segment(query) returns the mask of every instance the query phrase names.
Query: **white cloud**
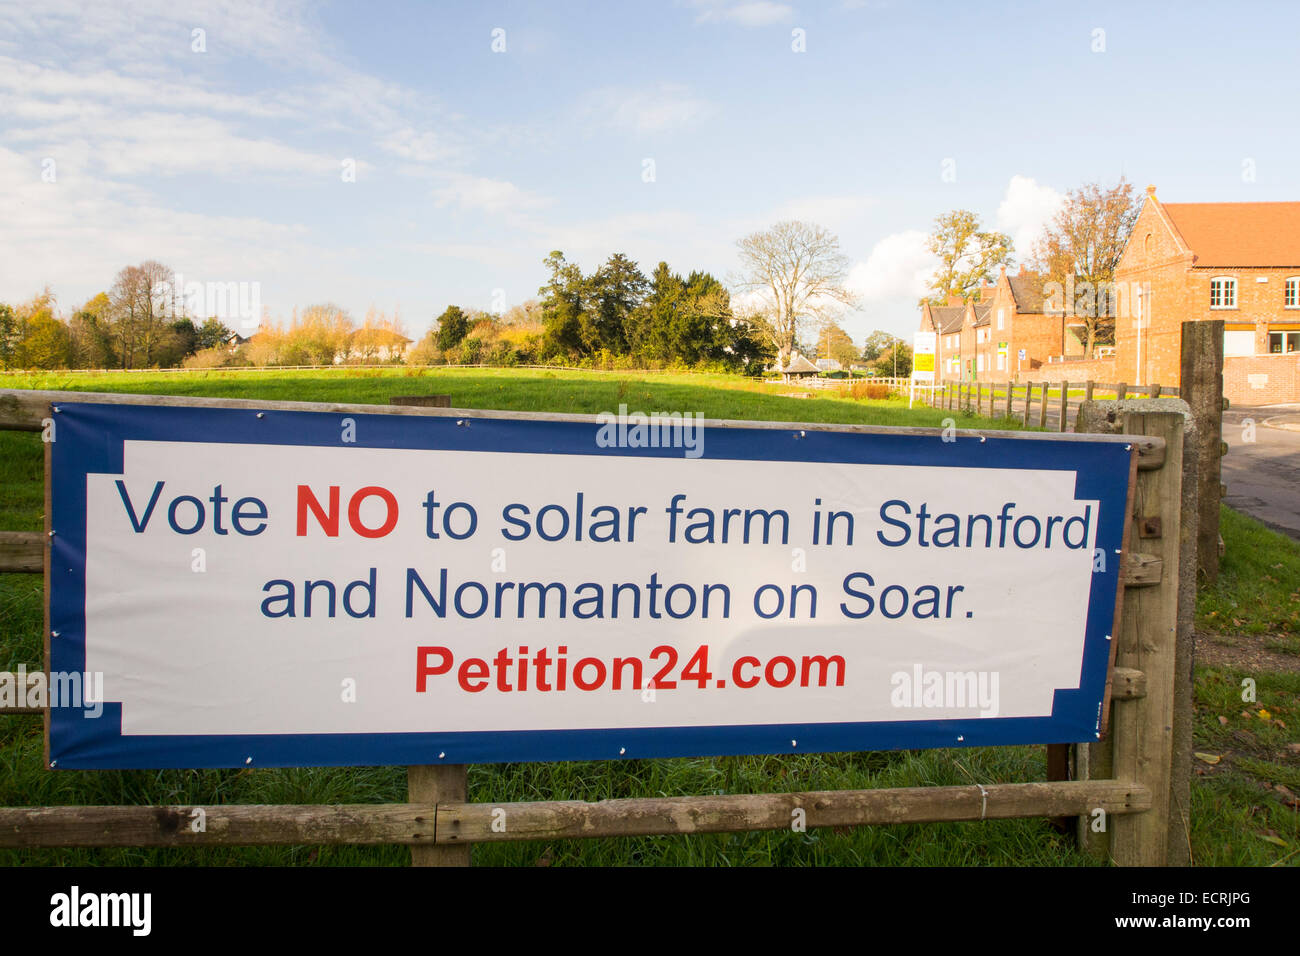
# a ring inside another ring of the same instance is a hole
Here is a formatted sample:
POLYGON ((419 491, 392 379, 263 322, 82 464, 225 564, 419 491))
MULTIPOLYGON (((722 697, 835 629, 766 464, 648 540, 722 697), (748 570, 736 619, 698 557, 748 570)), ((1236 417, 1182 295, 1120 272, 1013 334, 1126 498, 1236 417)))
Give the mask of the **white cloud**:
POLYGON ((1051 187, 1038 184, 1033 178, 1017 175, 1011 178, 995 217, 995 229, 1009 235, 1012 240, 1017 261, 1026 262, 1030 256, 1033 245, 1041 235, 1044 228, 1062 204, 1064 197, 1051 187))
POLYGON ((851 267, 846 285, 866 303, 894 300, 916 300, 925 295, 931 278, 939 264, 937 258, 927 249, 928 234, 921 230, 910 230, 888 235, 876 243, 865 261, 851 267))
POLYGON ((541 197, 525 192, 511 182, 469 175, 454 174, 448 177, 446 183, 433 190, 434 201, 441 207, 451 205, 488 212, 520 212, 545 205, 547 201, 541 197))
POLYGON ((759 27, 787 21, 793 16, 793 8, 787 5, 763 0, 752 0, 738 3, 720 2, 716 0, 697 0, 695 5, 703 8, 697 17, 697 22, 733 22, 746 27, 759 27))
POLYGON ((638 135, 656 134, 689 126, 707 117, 714 110, 708 102, 693 95, 686 86, 664 83, 649 89, 632 89, 621 87, 608 87, 590 92, 579 104, 579 114, 588 125, 596 124, 607 125, 638 135))

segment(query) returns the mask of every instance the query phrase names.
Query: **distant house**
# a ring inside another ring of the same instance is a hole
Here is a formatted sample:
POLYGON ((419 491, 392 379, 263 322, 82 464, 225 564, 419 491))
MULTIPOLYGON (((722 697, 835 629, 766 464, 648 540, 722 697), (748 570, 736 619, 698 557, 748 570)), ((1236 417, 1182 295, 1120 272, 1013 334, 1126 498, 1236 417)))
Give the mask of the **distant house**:
POLYGON ((927 301, 922 303, 920 331, 935 333, 937 337, 936 348, 936 369, 940 380, 961 380, 961 336, 966 308, 965 304, 955 297, 950 299, 947 306, 933 306, 927 301))
POLYGON ((842 366, 840 362, 832 358, 819 358, 816 363, 817 368, 821 371, 838 371, 842 370, 842 366))
POLYGON ((1047 363, 1071 352, 1063 316, 1047 313, 1045 305, 1046 276, 1023 271, 1018 275, 1008 277, 1004 266, 997 281, 980 287, 978 301, 964 301, 953 295, 945 306, 933 306, 927 302, 922 304, 919 330, 936 333, 936 367, 940 381, 983 381, 1004 382, 1018 379, 1047 363))

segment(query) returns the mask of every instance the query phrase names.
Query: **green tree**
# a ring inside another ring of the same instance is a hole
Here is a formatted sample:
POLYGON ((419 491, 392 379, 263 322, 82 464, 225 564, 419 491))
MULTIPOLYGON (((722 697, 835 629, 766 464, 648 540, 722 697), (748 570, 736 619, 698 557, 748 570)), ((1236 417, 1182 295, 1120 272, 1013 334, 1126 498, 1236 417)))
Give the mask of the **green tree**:
POLYGON ((470 328, 470 321, 463 311, 456 305, 449 305, 437 319, 436 334, 436 341, 440 350, 445 351, 455 347, 464 339, 470 328))
POLYGON ((16 367, 16 350, 20 335, 18 321, 13 309, 8 305, 0 303, 0 368, 8 369, 16 367))
POLYGON ((18 349, 18 363, 22 368, 39 369, 59 369, 68 367, 70 358, 70 343, 67 326, 57 319, 41 316, 28 322, 18 349))
POLYGON ((818 358, 829 358, 839 362, 842 367, 847 368, 858 360, 859 352, 848 333, 835 322, 829 322, 824 325, 818 336, 818 358))
POLYGON ((896 375, 903 378, 910 377, 912 372, 913 356, 913 351, 910 345, 901 339, 891 336, 889 343, 870 364, 876 375, 883 377, 892 377, 896 375))
POLYGON ((582 332, 583 316, 587 302, 587 285, 578 266, 567 261, 560 250, 551 252, 544 262, 550 273, 550 280, 539 289, 543 328, 543 351, 545 355, 579 356, 584 353, 585 345, 582 332))
POLYGON ((586 281, 588 306, 581 311, 579 320, 583 344, 589 353, 604 349, 616 354, 625 354, 629 348, 625 328, 628 317, 640 306, 648 285, 647 279, 634 262, 621 253, 615 253, 586 281))
POLYGON ((1013 250, 1010 238, 1002 233, 982 230, 977 215, 966 210, 954 210, 936 218, 928 243, 929 250, 940 259, 940 267, 932 277, 929 300, 934 305, 944 305, 950 296, 957 296, 966 302, 976 296, 981 285, 993 279, 999 266, 1011 263, 1013 250))
POLYGON ((861 356, 862 363, 870 365, 875 362, 884 351, 890 348, 895 338, 892 334, 881 330, 874 330, 865 340, 861 356))
POLYGON ((195 351, 226 346, 236 334, 216 317, 209 317, 197 328, 197 347, 195 351))
POLYGON ((114 350, 113 333, 110 324, 111 303, 106 292, 100 292, 74 312, 69 321, 69 328, 72 366, 76 368, 113 368, 121 364, 114 350))

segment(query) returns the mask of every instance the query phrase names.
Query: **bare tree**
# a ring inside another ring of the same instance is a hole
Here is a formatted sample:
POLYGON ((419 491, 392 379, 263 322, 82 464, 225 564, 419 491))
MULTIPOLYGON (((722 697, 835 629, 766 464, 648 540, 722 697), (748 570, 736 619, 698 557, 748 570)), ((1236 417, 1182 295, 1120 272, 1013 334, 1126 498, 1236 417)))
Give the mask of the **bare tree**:
POLYGON ((1034 247, 1033 257, 1046 283, 1058 283, 1057 288, 1078 288, 1084 293, 1078 302, 1063 303, 1066 313, 1082 320, 1085 339, 1085 355, 1091 358, 1096 341, 1113 341, 1116 300, 1113 287, 1115 269, 1123 253, 1141 208, 1141 200, 1133 195, 1132 185, 1122 178, 1109 190, 1098 183, 1089 183, 1067 194, 1065 201, 1034 247))
POLYGON ((124 368, 149 367, 168 330, 167 324, 173 317, 174 274, 168 267, 153 259, 136 266, 128 266, 119 272, 109 294, 109 311, 113 338, 116 342, 124 368))
POLYGON ((762 317, 755 324, 764 331, 776 350, 782 368, 786 365, 802 324, 810 320, 828 321, 844 307, 853 305, 856 297, 844 287, 849 263, 840 250, 838 238, 823 227, 810 223, 787 220, 738 240, 743 273, 733 283, 739 291, 757 292, 763 300, 763 306, 755 311, 762 317))

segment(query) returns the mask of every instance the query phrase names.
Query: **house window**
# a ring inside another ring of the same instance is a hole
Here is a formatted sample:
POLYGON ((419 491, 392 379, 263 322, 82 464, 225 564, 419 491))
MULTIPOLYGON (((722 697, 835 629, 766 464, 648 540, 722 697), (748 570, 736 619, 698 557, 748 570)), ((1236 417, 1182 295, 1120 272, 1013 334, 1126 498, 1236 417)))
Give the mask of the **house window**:
POLYGON ((1001 371, 1005 370, 1006 353, 1001 351, 997 352, 997 364, 996 366, 997 370, 1001 371))
POLYGON ((984 372, 984 357, 982 353, 977 356, 977 365, 976 372, 984 372))
POLYGON ((998 330, 1002 330, 1004 327, 1004 311, 1006 310, 999 308, 997 315, 997 326, 998 330))
POLYGON ((1269 352, 1273 354, 1292 353, 1300 352, 1300 331, 1291 331, 1287 332, 1269 332, 1269 352))
POLYGON ((1284 306, 1287 308, 1300 308, 1300 277, 1289 277, 1285 280, 1284 291, 1284 306))
POLYGON ((1227 277, 1211 278, 1210 289, 1210 308, 1215 309, 1235 309, 1237 297, 1237 283, 1235 278, 1227 277))

